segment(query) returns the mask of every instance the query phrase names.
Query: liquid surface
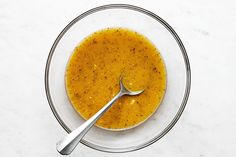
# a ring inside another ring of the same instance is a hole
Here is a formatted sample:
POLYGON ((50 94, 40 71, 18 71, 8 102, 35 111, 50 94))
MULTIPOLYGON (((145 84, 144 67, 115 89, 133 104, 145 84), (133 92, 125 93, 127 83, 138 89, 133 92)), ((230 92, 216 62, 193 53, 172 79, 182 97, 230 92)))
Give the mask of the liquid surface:
POLYGON ((127 29, 119 28, 108 28, 94 33, 83 40, 75 49, 68 63, 66 71, 66 87, 67 93, 72 104, 75 109, 84 119, 88 119, 93 115, 115 96, 119 91, 119 78, 122 73, 124 85, 129 89, 134 90, 146 89, 143 93, 137 96, 123 96, 103 115, 101 119, 97 121, 96 125, 108 129, 120 129, 129 128, 142 122, 148 118, 159 106, 164 95, 166 86, 166 73, 164 63, 159 52, 149 40, 136 32, 127 29))

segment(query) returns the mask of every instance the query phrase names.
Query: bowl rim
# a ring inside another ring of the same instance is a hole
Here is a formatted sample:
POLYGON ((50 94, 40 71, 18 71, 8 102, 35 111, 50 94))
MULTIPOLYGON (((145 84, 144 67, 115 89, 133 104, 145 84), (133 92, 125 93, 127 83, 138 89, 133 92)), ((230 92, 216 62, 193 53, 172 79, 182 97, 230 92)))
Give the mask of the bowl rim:
POLYGON ((147 15, 155 20, 164 26, 172 35, 176 41, 182 53, 183 58, 185 63, 186 75, 186 80, 185 85, 186 85, 183 99, 182 100, 181 105, 177 112, 175 116, 172 120, 162 132, 150 140, 142 144, 125 148, 112 148, 96 145, 87 141, 83 139, 82 138, 81 143, 93 149, 105 152, 116 153, 121 153, 135 151, 146 147, 154 143, 160 139, 170 131, 177 122, 182 114, 186 106, 190 91, 191 83, 191 72, 190 65, 187 53, 185 48, 181 40, 177 34, 171 26, 165 21, 160 17, 152 12, 137 6, 126 4, 107 4, 109 5, 104 5, 93 8, 81 14, 71 21, 60 33, 57 37, 52 46, 49 53, 46 63, 44 80, 46 96, 50 107, 55 117, 59 123, 64 129, 68 134, 72 131, 69 128, 63 121, 60 117, 55 108, 51 97, 48 77, 49 79, 49 72, 51 60, 53 56, 56 47, 60 40, 67 31, 77 22, 89 15, 103 10, 114 9, 124 9, 136 11, 143 14, 147 15))

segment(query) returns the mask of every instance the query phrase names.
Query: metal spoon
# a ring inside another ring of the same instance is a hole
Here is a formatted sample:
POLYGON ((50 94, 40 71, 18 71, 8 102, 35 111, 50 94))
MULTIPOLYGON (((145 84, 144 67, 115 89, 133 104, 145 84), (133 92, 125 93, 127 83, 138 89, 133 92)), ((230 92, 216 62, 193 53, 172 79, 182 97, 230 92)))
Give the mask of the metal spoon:
POLYGON ((76 129, 70 133, 64 138, 57 143, 56 147, 59 153, 63 155, 68 155, 73 151, 80 141, 85 135, 89 130, 96 122, 112 105, 115 101, 124 95, 129 95, 134 96, 132 95, 137 95, 143 92, 145 90, 135 91, 130 91, 123 85, 122 78, 121 76, 120 83, 120 89, 119 93, 101 109, 94 115, 84 123, 76 129))

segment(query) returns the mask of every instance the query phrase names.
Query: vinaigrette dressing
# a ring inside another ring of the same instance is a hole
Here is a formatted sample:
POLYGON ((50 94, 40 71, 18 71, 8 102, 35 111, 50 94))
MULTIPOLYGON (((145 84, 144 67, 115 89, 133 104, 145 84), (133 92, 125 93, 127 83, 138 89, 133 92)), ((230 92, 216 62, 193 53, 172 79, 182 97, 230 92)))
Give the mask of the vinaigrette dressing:
POLYGON ((129 89, 134 90, 146 89, 143 93, 137 96, 122 96, 96 123, 97 126, 109 129, 120 129, 129 128, 142 122, 148 118, 159 106, 164 95, 166 86, 166 72, 164 63, 159 52, 149 40, 140 34, 131 30, 122 28, 108 28, 94 33, 83 40, 75 49, 68 63, 65 76, 67 93, 72 105, 75 109, 84 119, 88 119, 93 115, 115 96, 119 91, 119 78, 122 73, 124 85, 129 89))

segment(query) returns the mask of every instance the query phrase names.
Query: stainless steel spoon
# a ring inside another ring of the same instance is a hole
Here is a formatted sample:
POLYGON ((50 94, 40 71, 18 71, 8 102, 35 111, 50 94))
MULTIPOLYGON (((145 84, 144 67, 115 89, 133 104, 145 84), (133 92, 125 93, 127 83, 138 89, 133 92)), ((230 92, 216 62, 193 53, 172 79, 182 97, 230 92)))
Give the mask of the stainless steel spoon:
POLYGON ((135 91, 130 91, 123 85, 122 78, 121 76, 120 83, 120 89, 119 93, 101 109, 94 115, 84 123, 76 129, 70 133, 64 138, 57 143, 56 147, 59 153, 63 155, 68 155, 73 151, 80 141, 85 135, 89 130, 96 122, 112 105, 115 101, 124 95, 137 95, 143 92, 145 90, 135 91))

